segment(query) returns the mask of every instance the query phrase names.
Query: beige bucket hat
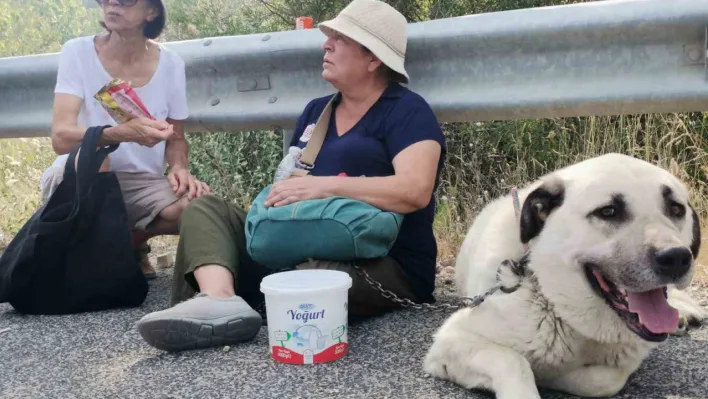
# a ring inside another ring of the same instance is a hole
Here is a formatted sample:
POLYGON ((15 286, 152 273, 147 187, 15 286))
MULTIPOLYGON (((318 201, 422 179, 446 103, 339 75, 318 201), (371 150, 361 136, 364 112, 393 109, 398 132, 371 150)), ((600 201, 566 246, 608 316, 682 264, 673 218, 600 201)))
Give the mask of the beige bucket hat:
POLYGON ((404 67, 407 42, 407 22, 404 16, 393 7, 381 1, 375 0, 354 0, 333 19, 319 23, 318 28, 327 35, 333 30, 346 36, 366 47, 388 67, 399 74, 405 79, 404 83, 408 83, 409 77, 404 67))

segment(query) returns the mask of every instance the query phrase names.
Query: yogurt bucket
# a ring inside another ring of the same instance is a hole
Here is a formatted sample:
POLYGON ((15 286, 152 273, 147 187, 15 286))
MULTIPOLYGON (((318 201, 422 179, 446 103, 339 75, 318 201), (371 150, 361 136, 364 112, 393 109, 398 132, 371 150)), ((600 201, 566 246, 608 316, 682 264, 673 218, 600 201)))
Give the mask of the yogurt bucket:
POLYGON ((352 279, 347 273, 333 270, 295 270, 269 275, 262 280, 260 287, 265 296, 270 352, 273 359, 279 362, 291 364, 314 364, 334 361, 344 356, 348 351, 348 291, 352 284, 352 279))

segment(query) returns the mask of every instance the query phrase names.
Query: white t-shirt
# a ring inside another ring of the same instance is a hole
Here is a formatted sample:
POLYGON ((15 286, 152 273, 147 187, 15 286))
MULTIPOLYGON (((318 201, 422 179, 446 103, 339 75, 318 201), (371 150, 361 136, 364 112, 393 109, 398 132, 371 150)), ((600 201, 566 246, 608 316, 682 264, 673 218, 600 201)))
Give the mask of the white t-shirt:
MULTIPOLYGON (((94 97, 99 90, 113 79, 104 68, 99 59, 94 46, 94 36, 86 36, 69 40, 63 46, 60 56, 55 93, 65 93, 74 95, 83 99, 78 120, 79 126, 87 128, 91 126, 117 125, 116 121, 108 114, 94 97)), ((179 55, 159 44, 160 50, 159 62, 153 77, 145 86, 133 89, 152 115, 158 120, 172 119, 183 120, 189 116, 186 94, 185 63, 179 55)), ((111 170, 125 172, 149 172, 163 175, 165 166, 165 141, 150 148, 136 143, 120 143, 119 147, 109 155, 111 170)), ((58 156, 52 166, 64 166, 69 154, 58 156)))

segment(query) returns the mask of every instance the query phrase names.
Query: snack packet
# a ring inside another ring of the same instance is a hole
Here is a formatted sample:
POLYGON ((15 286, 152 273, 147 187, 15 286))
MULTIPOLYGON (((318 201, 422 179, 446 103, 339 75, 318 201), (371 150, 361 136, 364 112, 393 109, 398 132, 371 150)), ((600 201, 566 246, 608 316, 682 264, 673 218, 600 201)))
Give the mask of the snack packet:
POLYGON ((94 97, 117 123, 121 124, 138 117, 144 117, 155 120, 155 119, 149 112, 133 88, 127 83, 120 79, 114 79, 99 90, 94 97))

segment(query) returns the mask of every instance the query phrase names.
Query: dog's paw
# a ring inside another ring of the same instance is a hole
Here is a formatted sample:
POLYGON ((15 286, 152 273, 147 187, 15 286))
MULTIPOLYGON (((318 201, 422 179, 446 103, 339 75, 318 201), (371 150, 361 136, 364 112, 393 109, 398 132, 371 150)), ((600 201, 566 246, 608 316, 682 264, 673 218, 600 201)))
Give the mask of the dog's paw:
POLYGON ((535 385, 531 386, 526 386, 523 384, 518 385, 512 384, 507 384, 495 392, 496 399, 541 399, 541 397, 537 387, 535 385))
POLYGON ((686 335, 688 331, 688 323, 689 325, 687 318, 684 316, 680 315, 679 317, 679 321, 678 328, 673 332, 669 334, 675 336, 680 337, 686 335))
POLYGON ((448 379, 447 369, 446 365, 443 363, 435 361, 426 362, 423 369, 425 373, 433 377, 444 379, 448 379))
POLYGON ((678 328, 673 332, 669 335, 680 337, 686 335, 688 331, 688 322, 686 317, 681 315, 680 314, 679 319, 678 328))
POLYGON ((684 336, 692 326, 695 327, 702 325, 708 316, 708 311, 695 300, 691 296, 688 292, 672 287, 668 290, 668 303, 679 312, 679 324, 677 330, 671 334, 675 336, 684 336))
POLYGON ((438 379, 449 380, 450 378, 447 371, 447 366, 442 360, 429 355, 424 359, 423 366, 423 370, 425 374, 438 379))

